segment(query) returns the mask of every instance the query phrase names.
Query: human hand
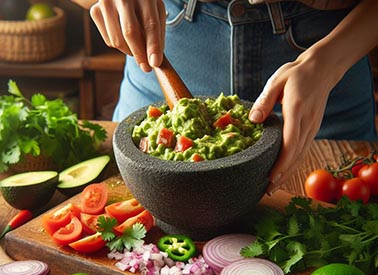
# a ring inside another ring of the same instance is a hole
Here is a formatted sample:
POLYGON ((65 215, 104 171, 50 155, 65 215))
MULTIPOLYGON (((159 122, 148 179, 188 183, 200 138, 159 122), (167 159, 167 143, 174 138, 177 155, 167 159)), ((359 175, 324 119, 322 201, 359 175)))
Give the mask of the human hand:
POLYGON ((267 189, 268 194, 274 193, 291 175, 299 165, 317 133, 320 127, 324 113, 328 96, 331 90, 341 77, 336 71, 333 75, 321 59, 312 58, 311 54, 305 52, 293 62, 287 63, 280 67, 270 78, 267 82, 262 92, 252 107, 248 118, 253 122, 257 123, 261 123, 268 117, 276 102, 282 103, 282 113, 284 121, 283 128, 283 139, 279 156, 270 174, 270 184, 267 189))
POLYGON ((152 67, 157 67, 162 63, 165 37, 165 30, 166 14, 164 4, 162 0, 151 0, 147 1, 133 0, 124 1, 116 0, 100 0, 90 8, 90 14, 100 33, 107 46, 115 48, 128 55, 134 56, 135 60, 142 70, 146 72, 151 71, 152 67))

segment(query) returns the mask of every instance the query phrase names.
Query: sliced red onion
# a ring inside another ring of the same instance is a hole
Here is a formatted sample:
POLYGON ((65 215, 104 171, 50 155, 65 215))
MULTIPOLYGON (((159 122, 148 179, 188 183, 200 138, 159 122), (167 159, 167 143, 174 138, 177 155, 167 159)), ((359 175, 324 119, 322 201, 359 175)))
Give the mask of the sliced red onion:
POLYGON ((43 262, 35 260, 26 260, 24 261, 17 261, 8 263, 0 266, 0 275, 45 275, 49 273, 49 268, 47 264, 43 262))
POLYGON ((246 246, 249 245, 256 239, 255 236, 248 234, 226 234, 214 238, 210 240, 204 245, 202 253, 205 260, 208 265, 215 271, 219 273, 226 266, 238 260, 244 259, 243 258, 240 253, 241 249, 246 246))
POLYGON ((236 261, 231 264, 227 266, 221 271, 220 275, 252 275, 250 274, 257 275, 284 275, 284 273, 280 267, 276 264, 268 260, 259 258, 247 258, 249 259, 244 259, 236 261))

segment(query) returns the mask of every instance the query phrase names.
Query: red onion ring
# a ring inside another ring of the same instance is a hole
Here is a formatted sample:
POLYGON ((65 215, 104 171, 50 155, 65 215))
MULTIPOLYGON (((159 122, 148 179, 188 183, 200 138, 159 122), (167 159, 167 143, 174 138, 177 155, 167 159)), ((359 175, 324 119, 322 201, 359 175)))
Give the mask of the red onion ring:
POLYGON ((244 247, 251 244, 255 240, 255 236, 247 234, 226 234, 214 238, 210 240, 204 245, 202 253, 205 260, 208 265, 215 271, 219 273, 226 266, 234 262, 239 260, 244 259, 240 254, 240 250, 244 247))
POLYGON ((284 273, 280 267, 274 263, 268 260, 259 258, 247 258, 249 259, 244 259, 234 262, 226 267, 221 271, 220 275, 252 275, 250 274, 257 275, 284 275, 284 273))
POLYGON ((48 265, 45 263, 40 261, 34 260, 26 260, 24 261, 17 261, 8 263, 0 266, 0 275, 46 275, 50 272, 48 265))

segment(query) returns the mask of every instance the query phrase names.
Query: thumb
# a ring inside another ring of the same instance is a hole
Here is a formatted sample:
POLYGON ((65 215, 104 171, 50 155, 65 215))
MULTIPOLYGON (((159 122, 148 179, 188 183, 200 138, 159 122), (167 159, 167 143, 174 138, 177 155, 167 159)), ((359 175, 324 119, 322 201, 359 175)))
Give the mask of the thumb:
POLYGON ((279 79, 273 75, 267 82, 262 92, 258 97, 254 103, 250 111, 249 116, 249 120, 254 123, 262 123, 269 115, 273 109, 274 106, 281 96, 283 90, 284 84, 277 80, 279 79))

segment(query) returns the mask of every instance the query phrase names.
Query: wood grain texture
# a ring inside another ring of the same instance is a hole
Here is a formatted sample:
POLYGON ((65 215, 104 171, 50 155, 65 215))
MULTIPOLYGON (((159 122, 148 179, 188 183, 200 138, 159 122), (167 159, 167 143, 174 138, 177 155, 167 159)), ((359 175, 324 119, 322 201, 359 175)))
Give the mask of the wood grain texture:
POLYGON ((191 93, 183 81, 175 70, 170 63, 166 56, 164 54, 162 63, 160 67, 153 68, 155 73, 166 100, 167 104, 171 110, 178 100, 182 98, 193 98, 191 93))

